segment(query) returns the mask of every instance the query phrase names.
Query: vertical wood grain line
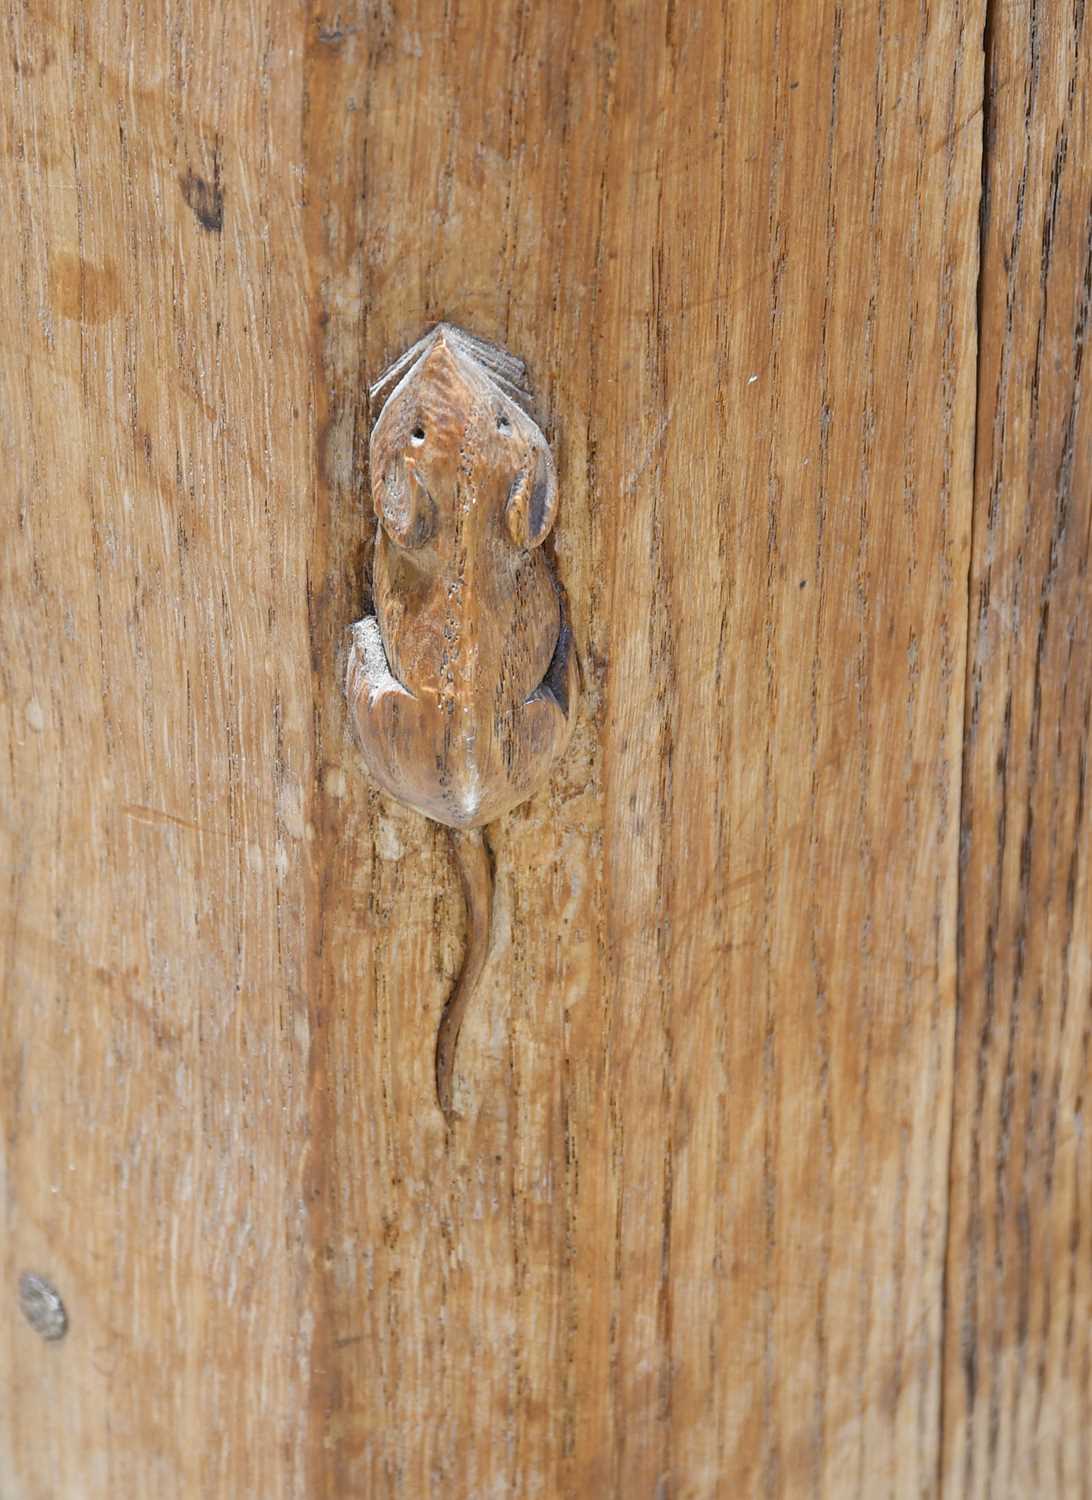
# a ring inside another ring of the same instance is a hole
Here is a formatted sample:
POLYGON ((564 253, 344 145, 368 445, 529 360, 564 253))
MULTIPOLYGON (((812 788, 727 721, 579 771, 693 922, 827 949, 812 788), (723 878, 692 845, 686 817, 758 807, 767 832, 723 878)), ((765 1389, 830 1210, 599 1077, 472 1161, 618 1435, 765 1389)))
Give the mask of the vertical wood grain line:
MULTIPOLYGON (((968 753, 974 709, 972 697, 973 612, 972 589, 976 539, 977 507, 972 493, 965 582, 966 602, 964 657, 963 737, 957 814, 959 831, 957 861, 956 976, 953 1027, 953 1079, 949 1102, 946 1212, 942 1252, 940 1288, 941 1308, 935 1494, 943 1494, 949 1371, 945 1355, 950 1335, 949 1274, 958 1095, 957 1086, 961 1012, 966 959, 965 950, 963 870, 966 840, 968 753)), ((989 209, 989 173, 992 120, 993 29, 996 0, 983 0, 981 119, 981 164, 977 246, 974 426, 972 431, 973 471, 977 476, 977 458, 982 418, 982 330, 986 280, 985 236, 989 209)))

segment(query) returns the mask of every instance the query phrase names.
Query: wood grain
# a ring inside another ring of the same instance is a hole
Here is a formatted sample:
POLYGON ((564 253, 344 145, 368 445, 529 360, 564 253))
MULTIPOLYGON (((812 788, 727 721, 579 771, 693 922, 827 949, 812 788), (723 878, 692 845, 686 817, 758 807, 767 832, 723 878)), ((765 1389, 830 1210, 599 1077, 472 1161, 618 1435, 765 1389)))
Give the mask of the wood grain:
POLYGON ((305 570, 314 452, 298 162, 303 79, 275 13, 234 7, 155 15, 122 5, 7 7, 0 134, 6 290, 0 301, 0 393, 7 506, 2 633, 4 952, 0 1488, 6 1500, 189 1495, 283 1496, 302 1493, 311 1330, 304 1158, 310 1127, 308 1089, 312 727, 305 570), (20 1316, 15 1293, 23 1269, 46 1275, 61 1293, 71 1325, 62 1343, 42 1344, 20 1316))
POLYGON ((499 4, 191 5, 12 1, 3 30, 10 83, 0 106, 0 231, 11 290, 0 302, 0 421, 11 509, 2 598, 3 909, 0 1488, 5 1500, 89 1497, 860 1497, 1012 1492, 1066 1493, 1088 1469, 1075 1421, 1088 1395, 1087 1152, 1079 1126, 1087 1041, 1087 798, 1087 424, 1078 396, 1088 293, 1085 65, 1071 18, 1037 9, 1035 89, 1021 114, 1018 12, 989 23, 990 107, 982 120, 985 4, 499 4), (585 690, 572 745, 543 790, 496 828, 496 941, 460 1043, 459 1130, 448 1139, 433 1100, 431 1040, 463 948, 462 898, 443 832, 370 787, 352 742, 341 685, 346 629, 368 603, 367 382, 440 318, 525 357, 561 482, 552 556, 572 604, 585 690), (65 1339, 46 1345, 18 1312, 23 1270, 54 1283, 70 1316, 65 1339), (990 206, 979 282, 983 125, 990 206), (1039 368, 1034 411, 1019 372, 1039 368))
POLYGON ((1092 1483, 1092 1147, 1083 1121, 1092 1077, 1092 898, 1089 885, 1092 807, 1088 783, 1092 673, 1089 567, 1092 520, 1092 421, 1083 369, 1092 297, 1092 75, 1084 7, 991 7, 976 472, 961 855, 960 996, 951 1181, 944 1468, 951 1493, 979 1496, 1090 1496, 1092 1483))
MULTIPOLYGON (((978 156, 979 30, 957 11, 891 16, 736 7, 724 14, 501 7, 487 33, 470 10, 377 33, 361 14, 315 62, 329 122, 368 79, 358 147, 366 186, 351 241, 364 244, 365 367, 378 370, 436 317, 446 316, 527 357, 559 461, 563 501, 556 549, 587 668, 590 707, 550 791, 504 821, 497 842, 497 943, 460 1046, 476 1057, 476 1090, 450 1151, 433 1114, 416 1017, 433 1024, 454 968, 452 879, 432 831, 383 804, 373 811, 350 780, 357 821, 329 851, 322 976, 330 1002, 316 1035, 327 1140, 314 1190, 326 1222, 315 1421, 333 1434, 313 1474, 314 1493, 650 1495, 913 1492, 931 1488, 937 1469, 947 1137, 953 1015, 959 781, 973 425, 978 156)), ((357 358, 359 333, 349 324, 330 359, 357 358)), ((331 154, 319 204, 345 170, 331 154)), ((341 516, 351 497, 334 476, 330 504, 341 516)))

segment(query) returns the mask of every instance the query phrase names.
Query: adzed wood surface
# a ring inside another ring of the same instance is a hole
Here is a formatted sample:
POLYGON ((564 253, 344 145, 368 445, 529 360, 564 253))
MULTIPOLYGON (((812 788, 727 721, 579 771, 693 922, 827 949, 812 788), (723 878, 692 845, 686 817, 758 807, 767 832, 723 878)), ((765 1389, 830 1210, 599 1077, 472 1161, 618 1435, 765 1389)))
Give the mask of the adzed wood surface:
POLYGON ((1089 419, 1082 367, 1089 313, 1092 180, 1084 6, 914 3, 356 3, 328 6, 12 2, 5 11, 0 119, 0 426, 9 517, 0 601, 3 795, 0 1061, 0 1490, 3 1500, 415 1497, 1084 1496, 1090 1494, 1089 825, 1089 419), (574 740, 544 789, 493 827, 496 937, 459 1045, 454 1133, 435 1107, 431 1040, 463 951, 463 902, 443 832, 366 781, 341 691, 347 628, 368 603, 368 382, 441 318, 525 358, 561 485, 552 559, 571 603, 584 680, 574 740), (68 1332, 47 1343, 19 1311, 24 1271, 61 1294, 68 1332))

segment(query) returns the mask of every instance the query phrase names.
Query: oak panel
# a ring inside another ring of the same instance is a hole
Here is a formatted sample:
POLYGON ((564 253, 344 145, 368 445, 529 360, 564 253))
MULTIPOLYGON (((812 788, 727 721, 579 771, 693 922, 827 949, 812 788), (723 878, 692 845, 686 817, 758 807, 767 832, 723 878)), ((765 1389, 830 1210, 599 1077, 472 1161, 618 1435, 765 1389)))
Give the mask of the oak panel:
POLYGON ((948 1260, 944 1470, 951 1492, 973 1496, 1088 1496, 1092 1491, 1092 1254, 1092 1153, 1083 1122, 1089 1087, 1092 1020, 1089 757, 1092 672, 1089 564, 1092 521, 1092 421, 1082 375, 1092 293, 1092 77, 1083 7, 991 7, 977 445, 961 858, 960 989, 948 1260))
POLYGON ((313 777, 305 570, 313 457, 306 305, 300 294, 298 134, 302 79, 276 7, 147 13, 119 5, 8 7, 0 143, 5 292, 0 301, 0 375, 6 515, 2 633, 3 836, 2 1307, 0 1355, 0 1490, 12 1500, 157 1495, 301 1494, 310 1331, 304 1156, 308 1138, 309 803, 313 777), (19 1316, 14 1288, 25 1269, 48 1276, 65 1300, 71 1331, 58 1345, 42 1344, 19 1316))
POLYGON ((132 9, 100 1, 10 10, 4 41, 17 66, 3 106, 3 240, 17 293, 0 304, 5 458, 13 496, 3 609, 4 863, 3 1284, 28 1267, 54 1278, 72 1315, 69 1337, 49 1348, 2 1301, 0 1474, 12 1495, 857 1495, 935 1493, 940 1460, 945 1238, 955 1005, 958 838, 974 436, 982 7, 450 4, 132 9), (527 358, 563 486, 554 546, 584 664, 582 719, 550 785, 493 829, 498 890, 493 954, 459 1046, 457 1130, 448 1138, 433 1099, 431 1042, 462 945, 463 915, 443 832, 370 788, 349 735, 337 659, 368 588, 367 380, 442 316, 527 358))
MULTIPOLYGON (((340 555, 359 532, 356 481, 367 423, 354 371, 379 370, 440 316, 502 341, 529 361, 562 479, 556 554, 583 650, 588 708, 551 787, 497 827, 497 934, 486 978, 460 1042, 459 1129, 449 1144, 431 1098, 430 1037, 458 960, 459 912, 442 835, 359 785, 333 680, 324 683, 322 760, 338 755, 336 839, 327 838, 316 1110, 328 1147, 316 1164, 325 1262, 316 1407, 333 1432, 313 1480, 320 1493, 659 1495, 931 1493, 937 1478, 966 594, 973 451, 981 14, 916 9, 567 7, 498 6, 484 27, 475 8, 402 10, 377 27, 366 10, 329 14, 309 73, 312 257, 341 299, 317 304, 329 433, 323 498, 340 555), (349 217, 326 210, 356 161, 360 194, 349 217)), ((341 572, 323 602, 317 656, 326 661, 357 599, 341 572)), ((341 558, 323 549, 311 572, 327 579, 341 558)))

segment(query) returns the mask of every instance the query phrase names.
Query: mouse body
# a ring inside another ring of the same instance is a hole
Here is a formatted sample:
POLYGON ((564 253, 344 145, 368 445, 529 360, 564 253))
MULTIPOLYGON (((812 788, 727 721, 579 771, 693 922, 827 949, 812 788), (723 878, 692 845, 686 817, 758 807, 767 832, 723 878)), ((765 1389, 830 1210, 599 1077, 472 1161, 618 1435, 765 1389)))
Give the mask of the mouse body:
POLYGON ((547 441, 531 415, 522 362, 450 324, 440 324, 392 366, 372 389, 373 398, 390 388, 370 440, 371 495, 377 521, 372 587, 375 611, 354 624, 344 685, 358 741, 371 776, 390 795, 447 827, 466 902, 467 938, 463 963, 438 1027, 435 1058, 436 1096, 449 1127, 454 1120, 453 1067, 461 1021, 489 954, 494 868, 483 828, 535 792, 570 739, 577 705, 578 667, 564 596, 543 547, 558 510, 558 481, 547 441))
POLYGON ((441 324, 399 363, 407 365, 381 409, 370 443, 371 489, 378 525, 372 578, 375 613, 354 625, 346 687, 361 747, 373 779, 392 795, 451 828, 478 828, 502 815, 535 791, 571 734, 577 694, 577 665, 564 600, 542 546, 556 517, 559 487, 546 439, 525 407, 518 362, 450 325, 441 324))

